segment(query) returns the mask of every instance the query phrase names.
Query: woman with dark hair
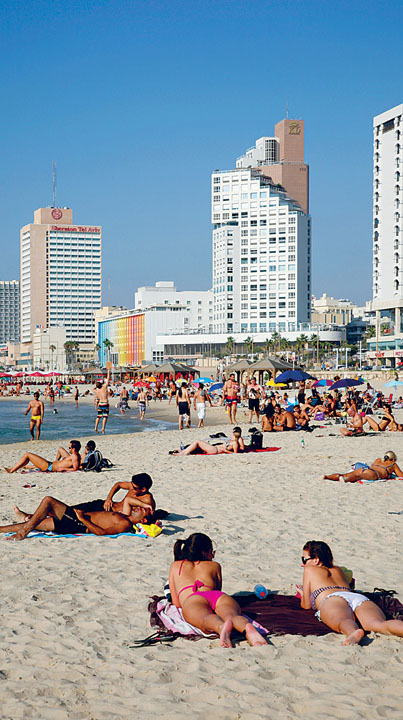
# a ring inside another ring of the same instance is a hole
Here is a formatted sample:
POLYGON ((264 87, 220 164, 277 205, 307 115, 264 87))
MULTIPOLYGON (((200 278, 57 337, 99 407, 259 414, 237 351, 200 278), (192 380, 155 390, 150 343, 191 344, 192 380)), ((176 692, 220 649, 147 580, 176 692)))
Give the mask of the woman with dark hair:
POLYGON ((169 578, 169 584, 173 603, 176 607, 181 608, 185 620, 206 633, 215 632, 220 636, 220 644, 224 647, 232 647, 230 636, 233 628, 245 634, 249 644, 255 646, 267 644, 265 640, 256 629, 241 613, 241 609, 234 599, 221 591, 222 580, 221 566, 213 560, 215 554, 210 538, 202 533, 194 533, 185 540, 176 541, 174 547, 174 561, 170 567, 169 578))
POLYGON ((387 620, 381 609, 364 595, 354 592, 350 588, 341 568, 333 564, 333 557, 329 546, 321 541, 309 541, 304 546, 301 559, 304 570, 301 603, 301 608, 317 610, 316 616, 333 630, 346 635, 343 645, 358 644, 364 635, 364 631, 371 631, 403 637, 403 621, 397 620, 387 620), (359 621, 361 627, 356 623, 355 618, 359 621))

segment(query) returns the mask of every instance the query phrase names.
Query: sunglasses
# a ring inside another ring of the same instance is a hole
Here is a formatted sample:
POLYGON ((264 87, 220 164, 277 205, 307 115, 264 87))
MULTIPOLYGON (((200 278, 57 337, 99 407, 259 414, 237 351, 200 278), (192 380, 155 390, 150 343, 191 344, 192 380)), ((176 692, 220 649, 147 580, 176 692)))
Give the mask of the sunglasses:
POLYGON ((305 564, 310 560, 314 558, 309 557, 301 557, 301 561, 303 565, 307 565, 305 564))

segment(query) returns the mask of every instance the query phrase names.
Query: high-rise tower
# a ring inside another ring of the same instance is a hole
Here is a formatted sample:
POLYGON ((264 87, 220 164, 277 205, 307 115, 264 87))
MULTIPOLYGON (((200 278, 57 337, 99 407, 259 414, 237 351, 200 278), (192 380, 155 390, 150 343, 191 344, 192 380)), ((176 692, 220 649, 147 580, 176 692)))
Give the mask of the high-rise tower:
POLYGON ((93 343, 95 339, 94 311, 101 307, 102 270, 102 229, 98 226, 81 226, 73 225, 72 209, 49 207, 36 210, 34 214, 34 222, 23 227, 20 232, 21 256, 21 343, 30 342, 36 327, 65 326, 67 340, 93 343))

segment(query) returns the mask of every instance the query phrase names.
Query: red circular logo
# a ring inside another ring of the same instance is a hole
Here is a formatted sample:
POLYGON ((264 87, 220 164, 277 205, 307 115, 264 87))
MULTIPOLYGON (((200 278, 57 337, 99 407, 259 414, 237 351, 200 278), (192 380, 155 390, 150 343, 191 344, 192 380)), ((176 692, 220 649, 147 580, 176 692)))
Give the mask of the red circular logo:
POLYGON ((61 219, 63 214, 61 209, 57 208, 54 208, 51 213, 52 217, 56 220, 60 220, 61 219))

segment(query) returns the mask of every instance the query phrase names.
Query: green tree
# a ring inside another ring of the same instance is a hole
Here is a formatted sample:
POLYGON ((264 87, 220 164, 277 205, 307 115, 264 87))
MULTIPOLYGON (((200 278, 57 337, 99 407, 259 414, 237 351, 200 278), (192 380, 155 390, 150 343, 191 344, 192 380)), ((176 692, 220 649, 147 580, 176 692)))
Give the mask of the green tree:
POLYGON ((253 350, 254 342, 252 337, 248 336, 244 341, 244 344, 249 354, 253 353, 253 350))
POLYGON ((52 363, 51 361, 52 369, 53 371, 54 369, 54 364, 53 360, 54 356, 54 353, 56 349, 56 346, 52 344, 49 347, 50 353, 51 351, 51 355, 52 363))
POLYGON ((234 347, 235 341, 233 337, 231 336, 230 335, 227 339, 227 341, 224 349, 227 355, 228 354, 233 354, 234 352, 234 347))
POLYGON ((111 350, 114 346, 113 342, 106 338, 103 342, 103 344, 105 347, 107 353, 107 357, 109 361, 110 360, 111 350))
POLYGON ((274 332, 271 336, 271 343, 273 347, 274 352, 275 351, 280 348, 280 344, 281 338, 280 334, 278 332, 274 332))

